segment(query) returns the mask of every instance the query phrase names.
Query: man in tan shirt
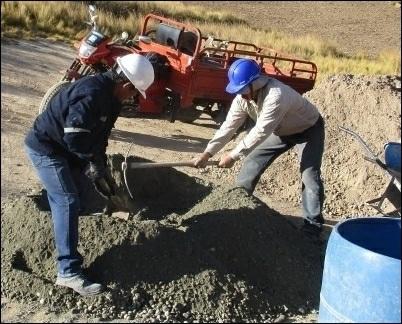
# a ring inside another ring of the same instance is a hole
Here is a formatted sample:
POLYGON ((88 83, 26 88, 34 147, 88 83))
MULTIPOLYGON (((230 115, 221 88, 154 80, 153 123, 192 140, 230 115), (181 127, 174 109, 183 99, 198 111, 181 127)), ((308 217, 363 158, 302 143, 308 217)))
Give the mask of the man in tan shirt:
POLYGON ((222 149, 233 137, 236 132, 243 124, 248 116, 255 121, 255 125, 231 152, 223 155, 220 160, 219 167, 231 168, 235 161, 247 155, 237 178, 237 185, 242 187, 252 194, 258 181, 263 173, 276 158, 296 145, 298 152, 302 182, 302 205, 304 221, 303 229, 309 234, 319 235, 324 222, 322 211, 324 192, 320 174, 321 163, 324 146, 324 121, 316 107, 292 88, 277 80, 261 74, 260 67, 254 60, 246 59, 239 59, 231 65, 228 74, 230 82, 225 90, 230 93, 237 94, 233 101, 225 121, 208 144, 204 152, 194 160, 194 167, 205 167, 208 160, 222 149))

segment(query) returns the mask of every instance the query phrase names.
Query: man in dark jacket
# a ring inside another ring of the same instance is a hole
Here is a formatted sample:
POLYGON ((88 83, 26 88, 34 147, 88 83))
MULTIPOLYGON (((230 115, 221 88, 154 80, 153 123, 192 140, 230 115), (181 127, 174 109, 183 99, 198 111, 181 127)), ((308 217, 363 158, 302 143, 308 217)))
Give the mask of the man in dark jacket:
POLYGON ((149 60, 138 54, 130 54, 123 57, 117 58, 117 69, 96 75, 82 78, 63 89, 51 99, 45 111, 37 117, 32 128, 27 135, 25 141, 25 147, 28 155, 43 185, 46 189, 52 216, 57 254, 57 276, 56 285, 68 287, 83 295, 93 295, 102 292, 103 288, 101 284, 91 282, 82 273, 82 268, 83 259, 77 249, 78 241, 78 218, 80 206, 79 196, 74 171, 77 165, 83 166, 84 173, 94 182, 104 177, 106 170, 106 146, 112 129, 121 109, 121 102, 139 93, 145 98, 145 91, 154 82, 154 70, 149 60))

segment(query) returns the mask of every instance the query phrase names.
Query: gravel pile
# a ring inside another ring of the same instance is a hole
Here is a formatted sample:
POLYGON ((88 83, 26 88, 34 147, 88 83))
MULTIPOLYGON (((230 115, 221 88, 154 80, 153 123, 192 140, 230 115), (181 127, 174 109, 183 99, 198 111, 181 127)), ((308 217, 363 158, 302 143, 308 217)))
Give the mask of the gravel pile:
MULTIPOLYGON (((100 320, 123 320, 139 322, 269 322, 318 309, 323 247, 309 240, 293 225, 255 198, 248 196, 242 189, 222 186, 213 186, 170 169, 159 169, 169 180, 179 182, 164 185, 168 190, 155 186, 152 176, 146 172, 130 174, 130 183, 151 195, 153 190, 158 194, 155 205, 148 199, 149 207, 136 214, 132 213, 128 221, 106 216, 80 216, 80 239, 79 250, 84 255, 86 273, 107 286, 107 291, 99 296, 85 298, 68 289, 53 286, 56 272, 52 225, 49 212, 40 210, 33 199, 28 197, 2 202, 1 229, 2 235, 1 288, 2 296, 21 301, 33 301, 46 306, 53 312, 68 311, 100 320)), ((121 174, 112 166, 121 164, 122 156, 118 155, 110 159, 115 178, 120 192, 124 192, 120 182, 121 174)))

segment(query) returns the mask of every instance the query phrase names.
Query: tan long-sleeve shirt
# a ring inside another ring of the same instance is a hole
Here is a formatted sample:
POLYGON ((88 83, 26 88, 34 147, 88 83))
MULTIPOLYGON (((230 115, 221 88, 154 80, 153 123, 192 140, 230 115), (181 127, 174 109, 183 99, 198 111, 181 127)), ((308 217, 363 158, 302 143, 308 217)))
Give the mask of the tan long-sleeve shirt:
POLYGON ((233 101, 225 121, 208 144, 205 151, 213 155, 220 151, 230 140, 249 115, 256 122, 255 126, 249 132, 230 153, 231 157, 236 160, 246 152, 248 152, 273 133, 279 136, 291 135, 299 133, 314 125, 318 119, 320 115, 316 107, 292 88, 277 80, 266 76, 262 76, 259 81, 267 84, 258 90, 256 102, 243 99, 241 95, 237 95, 233 101))

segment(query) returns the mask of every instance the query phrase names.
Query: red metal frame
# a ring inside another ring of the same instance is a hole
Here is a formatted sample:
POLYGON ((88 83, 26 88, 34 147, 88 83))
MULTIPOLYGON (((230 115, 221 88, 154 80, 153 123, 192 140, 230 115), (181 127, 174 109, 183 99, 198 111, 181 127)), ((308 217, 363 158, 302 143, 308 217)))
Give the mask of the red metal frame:
MULTIPOLYGON (((311 90, 314 86, 317 74, 317 66, 312 62, 294 58, 279 53, 274 50, 261 48, 249 43, 234 41, 227 41, 228 47, 224 49, 218 49, 214 47, 202 48, 207 38, 203 37, 199 29, 193 26, 181 23, 168 18, 152 14, 149 14, 145 17, 141 32, 142 36, 147 35, 150 20, 169 25, 182 31, 191 31, 196 35, 197 40, 193 55, 189 55, 169 46, 159 44, 153 40, 146 42, 140 39, 138 44, 141 53, 153 51, 167 57, 171 68, 171 73, 169 79, 152 85, 147 93, 162 96, 166 87, 179 94, 181 99, 180 108, 186 109, 193 106, 195 102, 207 101, 229 105, 234 96, 226 93, 225 88, 227 84, 227 72, 231 63, 237 58, 248 57, 257 61, 267 75, 275 78, 287 84, 300 93, 311 90), (279 67, 280 64, 288 64, 290 68, 284 69, 279 67), (207 52, 213 52, 220 53, 208 57, 207 52), (247 47, 247 49, 240 49, 240 47, 247 47)), ((140 111, 154 112, 159 113, 162 109, 161 105, 144 100, 140 101, 140 111)), ((223 41, 218 38, 214 41, 223 41)), ((155 102, 155 98, 149 100, 155 102)))

